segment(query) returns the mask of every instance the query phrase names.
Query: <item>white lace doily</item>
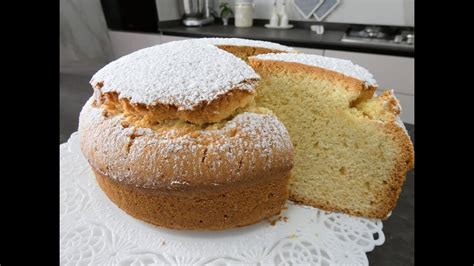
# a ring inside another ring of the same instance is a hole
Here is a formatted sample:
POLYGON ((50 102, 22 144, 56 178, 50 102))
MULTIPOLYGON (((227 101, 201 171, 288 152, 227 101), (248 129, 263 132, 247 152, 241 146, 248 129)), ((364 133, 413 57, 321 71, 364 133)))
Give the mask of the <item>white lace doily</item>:
POLYGON ((373 250, 375 246, 383 244, 385 238, 382 229, 382 224, 380 220, 351 217, 343 214, 326 212, 314 208, 299 206, 288 202, 288 208, 279 216, 288 217, 287 221, 281 220, 272 225, 267 221, 241 228, 215 232, 177 231, 156 227, 130 217, 113 204, 99 188, 89 166, 79 149, 77 133, 73 133, 68 142, 60 146, 60 264, 96 264, 141 265, 149 264, 212 265, 258 264, 283 265, 293 264, 320 265, 368 265, 366 253, 373 250))

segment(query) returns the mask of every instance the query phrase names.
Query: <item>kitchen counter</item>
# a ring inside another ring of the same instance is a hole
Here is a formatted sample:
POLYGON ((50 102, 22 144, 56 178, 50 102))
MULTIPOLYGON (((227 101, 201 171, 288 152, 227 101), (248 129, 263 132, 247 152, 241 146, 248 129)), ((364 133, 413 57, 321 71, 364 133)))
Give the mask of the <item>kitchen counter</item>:
MULTIPOLYGON (((376 247, 374 251, 367 253, 370 265, 414 265, 414 177, 415 173, 413 169, 407 175, 397 206, 393 211, 389 219, 383 222, 383 230, 386 240, 382 246, 376 247)), ((92 94, 92 89, 88 82, 93 73, 84 73, 80 75, 74 74, 67 74, 61 73, 60 78, 60 143, 66 142, 71 133, 77 131, 79 113, 83 105, 92 94)), ((408 132, 414 143, 414 125, 405 124, 408 132)))
POLYGON ((284 30, 272 29, 268 29, 263 26, 264 21, 256 21, 253 27, 247 28, 238 28, 232 25, 224 26, 217 23, 200 27, 188 27, 181 25, 176 25, 171 26, 161 25, 158 30, 164 35, 194 37, 216 37, 239 38, 262 40, 276 42, 284 45, 310 48, 349 51, 377 54, 391 55, 409 57, 414 57, 414 47, 381 46, 376 44, 360 43, 342 42, 341 40, 344 34, 350 25, 346 24, 330 25, 325 25, 325 34, 319 35, 309 29, 310 23, 290 22, 296 26, 292 29, 284 30))
MULTIPOLYGON (((414 265, 414 214, 415 172, 415 168, 407 173, 405 182, 396 207, 392 212, 392 214, 387 220, 383 221, 383 231, 385 235, 385 243, 381 246, 376 247, 372 252, 367 253, 368 259, 370 265, 414 265)), ((415 143, 414 125, 406 124, 405 125, 412 141, 415 143)))

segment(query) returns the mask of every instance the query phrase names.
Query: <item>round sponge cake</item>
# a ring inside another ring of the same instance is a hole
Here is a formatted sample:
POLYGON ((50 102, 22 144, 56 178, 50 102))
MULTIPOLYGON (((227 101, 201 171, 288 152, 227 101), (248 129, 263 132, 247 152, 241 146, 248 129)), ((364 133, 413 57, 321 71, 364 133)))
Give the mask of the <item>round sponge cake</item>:
POLYGON ((118 206, 137 218, 165 227, 192 229, 224 229, 253 223, 279 212, 286 199, 326 210, 373 218, 385 219, 396 205, 407 172, 414 167, 413 145, 399 118, 401 106, 391 90, 376 96, 377 83, 369 71, 346 60, 299 53, 294 49, 274 43, 240 39, 205 38, 168 43, 141 50, 112 62, 95 74, 91 81, 95 93, 81 113, 79 130, 83 152, 96 174, 99 185, 118 206))
POLYGON ((287 131, 281 122, 267 109, 254 107, 252 103, 256 83, 260 78, 245 62, 207 42, 186 41, 169 43, 141 50, 112 62, 96 73, 91 81, 95 94, 85 105, 80 115, 79 132, 82 150, 93 170, 102 189, 116 205, 134 217, 159 226, 180 229, 201 229, 218 230, 251 224, 280 212, 288 197, 288 182, 293 164, 293 147, 287 131))

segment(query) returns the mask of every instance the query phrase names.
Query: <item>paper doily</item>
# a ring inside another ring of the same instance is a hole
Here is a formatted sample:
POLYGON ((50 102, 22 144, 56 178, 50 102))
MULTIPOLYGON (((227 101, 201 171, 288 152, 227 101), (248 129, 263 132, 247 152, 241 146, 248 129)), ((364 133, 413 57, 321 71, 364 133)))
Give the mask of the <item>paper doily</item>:
POLYGON ((332 213, 287 202, 288 209, 282 212, 281 217, 288 217, 287 221, 281 220, 272 225, 267 221, 246 227, 215 232, 189 231, 170 230, 153 226, 129 216, 113 204, 100 189, 96 183, 95 178, 87 162, 80 151, 77 133, 73 133, 68 142, 60 145, 60 261, 62 265, 92 264, 137 265, 155 264, 206 265, 265 264, 278 265, 298 264, 315 265, 368 265, 366 253, 373 250, 375 246, 382 245, 385 239, 381 220, 359 218, 337 213, 332 213))

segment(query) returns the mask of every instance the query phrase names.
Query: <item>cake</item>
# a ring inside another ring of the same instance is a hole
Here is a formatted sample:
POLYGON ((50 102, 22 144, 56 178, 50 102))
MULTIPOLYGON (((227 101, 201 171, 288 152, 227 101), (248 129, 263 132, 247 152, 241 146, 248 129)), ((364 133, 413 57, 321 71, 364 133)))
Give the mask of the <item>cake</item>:
POLYGON ((110 63, 95 74, 90 81, 95 93, 81 110, 79 125, 79 133, 81 148, 93 171, 99 185, 111 201, 131 216, 155 225, 177 229, 219 230, 252 224, 279 213, 288 198, 288 183, 293 165, 293 148, 287 130, 271 111, 254 105, 255 86, 260 78, 250 66, 240 59, 208 42, 182 41, 164 44, 140 50, 110 63))
POLYGON ((101 188, 111 200, 130 215, 153 224, 170 228, 219 230, 255 223, 280 212, 286 199, 325 210, 372 218, 385 219, 396 205, 406 174, 414 165, 413 146, 399 116, 401 106, 391 90, 376 95, 377 83, 369 71, 346 60, 298 53, 295 49, 274 43, 241 39, 205 38, 172 42, 144 49, 114 61, 95 74, 91 81, 95 93, 81 111, 79 130, 82 150, 92 167, 101 188))
POLYGON ((288 130, 295 149, 295 165, 292 178, 289 183, 290 199, 297 202, 330 211, 336 211, 358 216, 385 219, 396 205, 406 174, 414 166, 413 146, 402 122, 399 117, 401 108, 392 91, 385 91, 379 97, 374 94, 377 84, 372 75, 365 69, 346 60, 303 54, 276 53, 259 55, 249 58, 250 64, 262 78, 257 87, 256 104, 269 109, 282 121, 288 130))

